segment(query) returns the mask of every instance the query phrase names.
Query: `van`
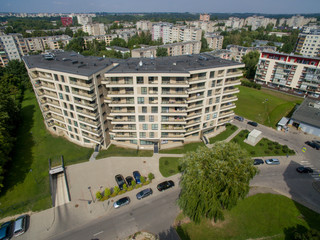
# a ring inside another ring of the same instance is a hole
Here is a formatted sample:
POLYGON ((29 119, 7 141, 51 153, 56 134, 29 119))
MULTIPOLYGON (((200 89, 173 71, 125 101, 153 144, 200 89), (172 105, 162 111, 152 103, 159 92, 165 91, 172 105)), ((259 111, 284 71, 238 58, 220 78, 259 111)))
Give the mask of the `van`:
POLYGON ((15 220, 14 224, 13 233, 13 234, 15 237, 20 235, 24 233, 26 231, 27 217, 29 215, 23 215, 19 217, 15 220))

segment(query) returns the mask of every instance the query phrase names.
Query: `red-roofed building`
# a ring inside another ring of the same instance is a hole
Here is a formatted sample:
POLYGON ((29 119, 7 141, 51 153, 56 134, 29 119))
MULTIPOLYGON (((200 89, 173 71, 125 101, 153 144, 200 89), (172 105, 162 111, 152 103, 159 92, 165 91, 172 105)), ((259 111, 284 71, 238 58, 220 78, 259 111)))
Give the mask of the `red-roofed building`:
POLYGON ((64 27, 72 25, 73 22, 72 17, 61 17, 61 19, 63 26, 66 26, 64 27))

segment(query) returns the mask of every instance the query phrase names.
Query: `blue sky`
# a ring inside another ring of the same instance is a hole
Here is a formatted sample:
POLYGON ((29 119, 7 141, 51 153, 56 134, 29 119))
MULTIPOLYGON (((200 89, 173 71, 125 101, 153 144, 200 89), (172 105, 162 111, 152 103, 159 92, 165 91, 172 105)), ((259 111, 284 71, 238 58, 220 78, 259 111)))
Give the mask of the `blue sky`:
POLYGON ((234 13, 232 12, 243 13, 248 12, 277 14, 282 13, 286 14, 305 13, 320 13, 320 0, 111 0, 28 0, 0 0, 0 12, 56 12, 60 13, 73 12, 207 12, 234 13))

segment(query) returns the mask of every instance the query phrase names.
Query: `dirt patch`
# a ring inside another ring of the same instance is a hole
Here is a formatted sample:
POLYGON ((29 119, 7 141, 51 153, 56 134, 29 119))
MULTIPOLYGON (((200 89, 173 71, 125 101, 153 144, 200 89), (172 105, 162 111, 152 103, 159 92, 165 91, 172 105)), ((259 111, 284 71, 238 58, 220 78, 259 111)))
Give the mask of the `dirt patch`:
POLYGON ((173 227, 182 226, 180 225, 186 224, 191 222, 191 221, 189 217, 185 217, 183 218, 178 220, 176 219, 173 225, 173 227))
POLYGON ((216 222, 213 220, 210 221, 210 222, 213 227, 222 228, 227 224, 229 223, 229 220, 225 219, 226 220, 219 220, 216 222))

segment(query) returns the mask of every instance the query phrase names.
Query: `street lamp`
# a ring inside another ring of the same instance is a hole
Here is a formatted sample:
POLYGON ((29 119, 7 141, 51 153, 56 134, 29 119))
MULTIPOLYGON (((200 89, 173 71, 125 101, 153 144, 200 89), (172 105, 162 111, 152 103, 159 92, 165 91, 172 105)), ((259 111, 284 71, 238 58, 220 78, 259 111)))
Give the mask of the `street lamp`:
POLYGON ((88 189, 90 193, 92 200, 92 202, 95 202, 91 191, 91 187, 89 186, 88 185, 88 189))

